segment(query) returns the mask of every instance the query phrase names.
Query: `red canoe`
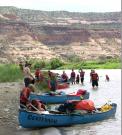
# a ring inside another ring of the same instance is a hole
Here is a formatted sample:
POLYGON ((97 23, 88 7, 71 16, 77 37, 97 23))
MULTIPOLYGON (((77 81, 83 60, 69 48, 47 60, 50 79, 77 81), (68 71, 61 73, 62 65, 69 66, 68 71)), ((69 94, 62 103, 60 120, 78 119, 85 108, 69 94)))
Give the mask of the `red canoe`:
POLYGON ((57 84, 57 88, 58 90, 61 89, 69 88, 69 84, 67 83, 59 83, 61 84, 57 84))
MULTIPOLYGON (((62 89, 69 88, 69 83, 58 83, 57 86, 57 90, 62 89)), ((50 89, 51 88, 50 83, 50 81, 48 81, 48 88, 50 89)))

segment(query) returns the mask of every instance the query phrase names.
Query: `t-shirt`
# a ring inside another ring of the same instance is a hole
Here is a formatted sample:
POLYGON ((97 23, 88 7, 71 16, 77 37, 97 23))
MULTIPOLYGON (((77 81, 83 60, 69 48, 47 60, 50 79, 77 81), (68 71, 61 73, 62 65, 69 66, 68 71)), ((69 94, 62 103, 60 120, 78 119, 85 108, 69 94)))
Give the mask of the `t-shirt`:
POLYGON ((75 71, 71 72, 71 77, 75 78, 75 72, 73 72, 75 71))
POLYGON ((31 72, 29 68, 30 67, 26 67, 23 69, 24 77, 26 78, 30 78, 32 81, 33 79, 32 75, 31 77, 31 72))
POLYGON ((84 78, 84 76, 85 72, 83 71, 80 72, 80 77, 83 78, 84 78))

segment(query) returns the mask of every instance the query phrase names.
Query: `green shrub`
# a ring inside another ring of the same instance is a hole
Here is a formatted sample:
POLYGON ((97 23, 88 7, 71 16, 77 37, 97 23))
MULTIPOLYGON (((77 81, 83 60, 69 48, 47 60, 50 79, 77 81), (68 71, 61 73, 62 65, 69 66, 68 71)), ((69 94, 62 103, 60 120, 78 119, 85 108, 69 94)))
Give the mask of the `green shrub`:
POLYGON ((48 92, 49 90, 47 81, 43 80, 45 81, 38 83, 36 83, 36 88, 39 90, 37 91, 44 92, 48 92))
POLYGON ((74 63, 79 62, 81 61, 81 58, 78 56, 74 54, 70 54, 72 55, 67 56, 67 61, 70 62, 76 62, 74 63))
POLYGON ((12 64, 1 64, 0 67, 0 82, 12 82, 22 80, 23 76, 22 72, 19 67, 19 66, 12 64))
POLYGON ((51 69, 55 69, 63 65, 63 62, 57 58, 54 58, 50 60, 51 69))
POLYGON ((38 61, 35 61, 33 65, 34 70, 35 69, 38 68, 43 69, 41 68, 45 68, 46 64, 46 62, 42 60, 38 61))

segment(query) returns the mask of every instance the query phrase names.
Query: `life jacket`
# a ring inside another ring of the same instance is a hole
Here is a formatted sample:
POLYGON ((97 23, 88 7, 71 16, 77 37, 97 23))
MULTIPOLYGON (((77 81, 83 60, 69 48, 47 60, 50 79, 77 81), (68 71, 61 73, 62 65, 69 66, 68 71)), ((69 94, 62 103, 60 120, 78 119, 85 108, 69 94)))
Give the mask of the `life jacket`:
POLYGON ((40 70, 36 70, 35 72, 35 76, 38 77, 40 76, 40 70))
POLYGON ((91 76, 92 80, 97 81, 98 79, 98 74, 96 73, 92 73, 91 76))
POLYGON ((24 87, 20 94, 20 103, 25 103, 26 104, 28 100, 29 96, 31 92, 30 88, 26 87, 24 87))
POLYGON ((76 94, 77 95, 85 95, 86 94, 86 90, 80 89, 79 89, 76 94))
POLYGON ((84 110, 91 111, 95 109, 94 102, 90 100, 84 100, 77 102, 75 106, 75 109, 78 110, 84 110))
POLYGON ((71 72, 71 77, 75 78, 73 77, 75 77, 75 72, 71 72))
POLYGON ((81 71, 80 73, 80 77, 83 78, 84 78, 84 76, 85 72, 81 71))
POLYGON ((66 80, 68 78, 66 74, 63 74, 61 75, 62 79, 66 80))

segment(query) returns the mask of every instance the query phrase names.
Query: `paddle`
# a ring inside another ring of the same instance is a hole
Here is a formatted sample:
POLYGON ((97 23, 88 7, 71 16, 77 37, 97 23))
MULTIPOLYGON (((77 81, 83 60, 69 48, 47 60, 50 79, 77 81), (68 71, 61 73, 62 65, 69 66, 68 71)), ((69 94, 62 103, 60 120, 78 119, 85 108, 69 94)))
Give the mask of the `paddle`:
MULTIPOLYGON (((34 109, 40 113, 42 112, 30 103, 29 105, 31 105, 34 109)), ((26 106, 22 104, 19 105, 23 107, 22 110, 23 108, 27 109, 27 106, 26 106)))
MULTIPOLYGON (((48 114, 50 113, 48 112, 53 113, 61 114, 61 112, 54 111, 52 110, 48 110, 47 112, 46 110, 44 114, 48 114)), ((36 110, 37 110, 38 113, 42 114, 42 112, 36 108, 36 107, 31 104, 30 105, 36 110)))
POLYGON ((20 103, 20 108, 23 107, 24 108, 28 108, 26 106, 20 103))
POLYGON ((30 103, 30 105, 39 113, 43 113, 41 111, 30 103))

